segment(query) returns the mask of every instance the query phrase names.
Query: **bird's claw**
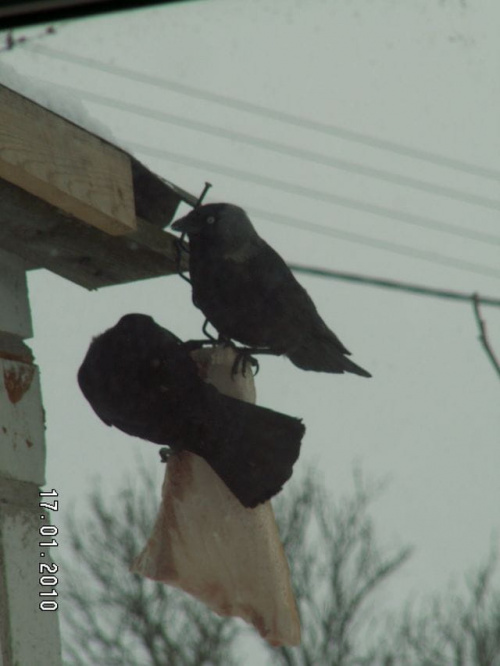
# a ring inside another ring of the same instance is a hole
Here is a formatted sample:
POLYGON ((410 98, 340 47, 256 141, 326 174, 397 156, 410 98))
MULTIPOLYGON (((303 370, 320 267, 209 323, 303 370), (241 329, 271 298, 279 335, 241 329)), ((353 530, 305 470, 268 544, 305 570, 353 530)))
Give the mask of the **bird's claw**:
POLYGON ((246 375, 246 371, 248 363, 251 367, 253 376, 256 376, 258 374, 260 367, 258 360, 251 356, 251 354, 245 349, 235 347, 236 355, 232 367, 231 376, 234 380, 235 375, 238 374, 239 366, 241 366, 241 373, 244 378, 246 375), (255 372, 252 371, 255 367, 255 372))
POLYGON ((230 338, 220 333, 217 340, 212 336, 208 330, 209 319, 206 319, 201 330, 208 339, 201 341, 189 341, 192 349, 208 345, 220 345, 233 348, 236 352, 236 356, 232 366, 231 375, 232 379, 239 371, 239 367, 241 364, 241 374, 245 377, 247 364, 251 365, 252 369, 255 368, 254 377, 258 374, 260 367, 259 362, 251 356, 253 350, 242 347, 238 347, 230 338))

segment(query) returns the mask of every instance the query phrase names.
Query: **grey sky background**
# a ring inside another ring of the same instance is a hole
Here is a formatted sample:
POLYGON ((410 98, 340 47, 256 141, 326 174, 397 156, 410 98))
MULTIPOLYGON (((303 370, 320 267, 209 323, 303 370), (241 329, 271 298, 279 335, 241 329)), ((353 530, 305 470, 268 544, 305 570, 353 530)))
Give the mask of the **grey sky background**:
MULTIPOLYGON (((81 99, 90 116, 109 128, 116 139, 161 176, 196 194, 207 180, 214 183, 208 201, 228 201, 269 214, 251 216, 258 230, 288 261, 500 297, 499 208, 500 7, 495 0, 399 3, 391 0, 345 2, 273 0, 214 0, 172 5, 60 24, 56 34, 1 54, 0 62, 38 81, 57 83, 64 94, 81 99), (164 79, 449 158, 498 174, 447 167, 323 132, 292 125, 140 81, 141 74, 164 79), (150 110, 164 112, 431 184, 457 191, 439 195, 252 146, 144 116, 150 110), (72 60, 75 55, 127 69, 140 79, 120 76, 72 60), (141 115, 88 100, 87 92, 145 108, 141 115), (335 233, 356 235, 348 240, 294 227, 294 220, 321 225, 335 233), (401 212, 401 220, 358 209, 362 203, 401 212), (234 176, 239 169, 269 180, 270 186, 234 176), (485 243, 466 237, 472 231, 490 235, 485 243), (383 249, 372 246, 374 240, 408 248, 383 249), (408 216, 419 216, 421 226, 408 224, 408 216), (197 167, 188 160, 205 161, 213 166, 197 167), (450 266, 446 257, 469 266, 450 266), (275 180, 293 184, 287 192, 275 180), (336 196, 352 200, 342 206, 336 196), (407 256, 416 251, 428 259, 407 256), (435 228, 447 224, 452 233, 435 228)), ((380 601, 393 608, 409 596, 440 590, 485 558, 498 539, 500 524, 500 384, 478 341, 472 306, 299 275, 323 317, 353 354, 353 359, 373 373, 373 379, 302 372, 285 359, 262 358, 257 384, 259 403, 303 418, 308 428, 295 474, 313 464, 335 497, 352 488, 352 464, 360 464, 367 478, 389 478, 387 490, 373 508, 378 534, 387 545, 415 544, 415 554, 380 601)), ((203 318, 191 303, 189 286, 176 276, 89 292, 42 270, 29 275, 35 338, 30 341, 40 367, 47 420, 47 484, 60 492, 60 525, 66 508, 75 502, 82 506, 97 474, 106 480, 110 493, 136 467, 138 455, 157 468, 159 492, 163 469, 158 463, 157 448, 106 428, 94 415, 79 392, 75 375, 91 338, 128 312, 146 312, 182 338, 198 338, 203 318)), ((500 355, 500 308, 483 307, 491 341, 500 355)))

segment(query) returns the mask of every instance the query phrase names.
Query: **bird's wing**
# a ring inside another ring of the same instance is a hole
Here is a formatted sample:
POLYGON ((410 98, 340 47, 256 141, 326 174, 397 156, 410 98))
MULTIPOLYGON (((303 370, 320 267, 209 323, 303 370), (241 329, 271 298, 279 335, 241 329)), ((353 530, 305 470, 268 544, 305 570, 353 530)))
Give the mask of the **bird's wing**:
POLYGON ((260 294, 265 300, 267 309, 271 308, 276 317, 280 317, 287 322, 293 322, 294 327, 300 327, 304 332, 310 329, 312 320, 319 317, 315 305, 307 292, 297 280, 281 256, 263 241, 260 251, 251 257, 248 262, 248 272, 253 291, 260 294))
POLYGON ((342 354, 350 355, 350 353, 335 334, 328 327, 319 314, 313 301, 306 290, 297 280, 283 259, 266 243, 262 240, 262 249, 250 261, 252 279, 255 285, 259 285, 269 307, 281 317, 285 325, 293 327, 296 331, 300 330, 302 339, 306 340, 311 338, 317 341, 323 340, 327 344, 332 345, 342 354))
POLYGON ((231 331, 229 336, 251 346, 267 346, 281 353, 298 342, 310 312, 314 315, 315 309, 311 300, 279 255, 263 241, 253 244, 252 251, 245 254, 213 261, 211 271, 212 284, 205 282, 201 289, 195 290, 196 305, 201 309, 220 332, 231 331))

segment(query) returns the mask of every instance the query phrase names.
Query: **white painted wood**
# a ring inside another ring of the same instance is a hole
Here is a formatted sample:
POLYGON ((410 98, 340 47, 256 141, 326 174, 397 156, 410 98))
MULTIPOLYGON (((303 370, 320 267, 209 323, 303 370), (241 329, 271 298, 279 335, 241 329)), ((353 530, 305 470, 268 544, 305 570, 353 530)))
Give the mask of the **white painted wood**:
POLYGON ((32 337, 33 334, 26 279, 25 262, 15 255, 0 250, 0 332, 5 332, 17 335, 24 339, 32 337))
POLYGON ((39 586, 39 561, 50 563, 48 556, 40 558, 38 545, 40 520, 38 508, 36 504, 31 510, 17 507, 1 508, 1 535, 4 564, 4 573, 7 589, 10 638, 10 646, 12 657, 12 664, 57 666, 61 665, 58 612, 42 612, 39 607, 39 591, 53 588, 39 586))
POLYGON ((45 459, 44 416, 42 406, 38 367, 32 364, 0 358, 0 475, 22 481, 27 481, 40 485, 45 484, 45 459))
POLYGON ((38 665, 57 666, 61 665, 58 612, 41 611, 39 592, 50 588, 40 586, 39 563, 50 563, 49 548, 40 548, 39 541, 50 541, 52 537, 40 536, 39 527, 49 523, 48 517, 41 518, 39 487, 45 480, 45 456, 44 419, 38 370, 34 363, 30 349, 24 344, 23 339, 32 336, 30 311, 23 261, 0 250, 0 526, 0 664, 25 666, 38 665))

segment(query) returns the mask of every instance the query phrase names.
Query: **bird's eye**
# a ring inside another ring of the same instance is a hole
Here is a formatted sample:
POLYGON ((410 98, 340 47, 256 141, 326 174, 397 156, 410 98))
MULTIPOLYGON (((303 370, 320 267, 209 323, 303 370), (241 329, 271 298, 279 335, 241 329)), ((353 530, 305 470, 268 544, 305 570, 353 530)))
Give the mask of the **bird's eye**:
POLYGON ((206 220, 207 224, 212 224, 214 223, 216 218, 213 216, 208 216, 206 220))

